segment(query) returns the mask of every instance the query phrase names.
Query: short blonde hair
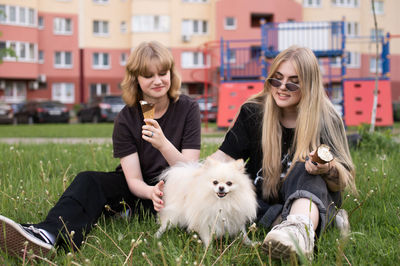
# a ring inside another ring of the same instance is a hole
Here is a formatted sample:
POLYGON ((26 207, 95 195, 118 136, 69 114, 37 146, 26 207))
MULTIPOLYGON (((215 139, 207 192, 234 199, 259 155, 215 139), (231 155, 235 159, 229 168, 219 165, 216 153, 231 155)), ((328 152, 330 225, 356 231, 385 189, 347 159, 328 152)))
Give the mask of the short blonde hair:
POLYGON ((181 80, 176 71, 173 57, 170 51, 162 44, 156 41, 152 41, 148 42, 143 42, 134 49, 130 55, 126 66, 125 75, 121 85, 122 91, 122 98, 128 106, 135 106, 137 102, 143 99, 143 94, 138 81, 138 76, 147 76, 150 66, 155 64, 158 65, 159 70, 166 71, 170 70, 171 84, 168 94, 168 97, 174 101, 178 100, 180 94, 181 80))

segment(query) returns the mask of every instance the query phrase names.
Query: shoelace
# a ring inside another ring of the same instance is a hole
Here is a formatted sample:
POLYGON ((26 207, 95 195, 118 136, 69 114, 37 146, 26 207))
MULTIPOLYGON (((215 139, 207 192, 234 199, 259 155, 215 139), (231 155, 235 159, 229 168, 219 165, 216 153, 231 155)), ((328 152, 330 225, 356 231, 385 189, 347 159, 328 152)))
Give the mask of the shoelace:
POLYGON ((48 244, 52 244, 50 240, 44 233, 39 230, 41 229, 36 228, 32 225, 28 227, 23 226, 27 229, 40 236, 42 241, 46 242, 48 244))

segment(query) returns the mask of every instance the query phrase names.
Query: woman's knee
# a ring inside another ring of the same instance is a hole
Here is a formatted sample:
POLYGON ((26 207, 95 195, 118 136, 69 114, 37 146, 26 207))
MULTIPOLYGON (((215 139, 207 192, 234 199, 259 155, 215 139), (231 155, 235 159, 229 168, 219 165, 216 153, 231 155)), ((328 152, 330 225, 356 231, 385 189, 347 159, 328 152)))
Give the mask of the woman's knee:
POLYGON ((89 184, 94 182, 94 173, 96 172, 90 171, 86 171, 78 173, 71 184, 72 185, 74 183, 78 183, 80 185, 89 183, 89 184))
POLYGON ((298 190, 310 190, 310 192, 315 192, 315 190, 322 192, 323 194, 327 193, 327 187, 326 183, 323 178, 319 175, 313 175, 308 173, 305 168, 304 163, 297 163, 284 181, 283 186, 283 192, 286 194, 291 194, 298 190))

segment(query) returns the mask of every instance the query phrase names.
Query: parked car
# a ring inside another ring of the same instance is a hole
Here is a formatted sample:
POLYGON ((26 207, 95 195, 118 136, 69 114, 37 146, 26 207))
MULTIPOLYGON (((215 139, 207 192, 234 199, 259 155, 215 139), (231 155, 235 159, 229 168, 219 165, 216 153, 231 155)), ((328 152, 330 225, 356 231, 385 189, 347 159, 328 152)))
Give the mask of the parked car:
POLYGON ((206 113, 206 102, 204 97, 200 97, 196 99, 198 104, 199 104, 199 107, 201 115, 201 120, 204 121, 205 119, 208 119, 208 121, 215 122, 217 118, 218 109, 216 99, 212 97, 208 97, 207 100, 207 114, 206 113), (207 118, 205 116, 207 115, 207 118))
POLYGON ((9 104, 2 102, 0 102, 0 123, 3 124, 9 124, 13 123, 13 121, 14 113, 12 108, 9 104))
POLYGON ((102 96, 94 98, 86 104, 83 104, 81 109, 77 112, 78 121, 83 123, 84 122, 91 122, 95 123, 102 122, 113 122, 115 118, 120 111, 125 105, 121 97, 116 95, 105 95, 107 96, 102 96))
POLYGON ((57 123, 68 123, 70 118, 69 111, 67 107, 62 103, 58 101, 48 100, 32 100, 24 103, 14 115, 14 123, 18 124, 21 123, 26 123, 30 124, 37 123, 46 123, 50 122, 57 123))

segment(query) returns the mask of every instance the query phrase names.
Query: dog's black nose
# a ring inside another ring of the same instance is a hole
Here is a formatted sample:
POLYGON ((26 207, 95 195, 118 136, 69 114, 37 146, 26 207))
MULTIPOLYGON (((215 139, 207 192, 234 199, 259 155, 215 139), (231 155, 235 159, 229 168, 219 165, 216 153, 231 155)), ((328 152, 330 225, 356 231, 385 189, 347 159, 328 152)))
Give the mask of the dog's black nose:
POLYGON ((224 191, 224 187, 222 186, 220 186, 219 189, 219 191, 224 191))

